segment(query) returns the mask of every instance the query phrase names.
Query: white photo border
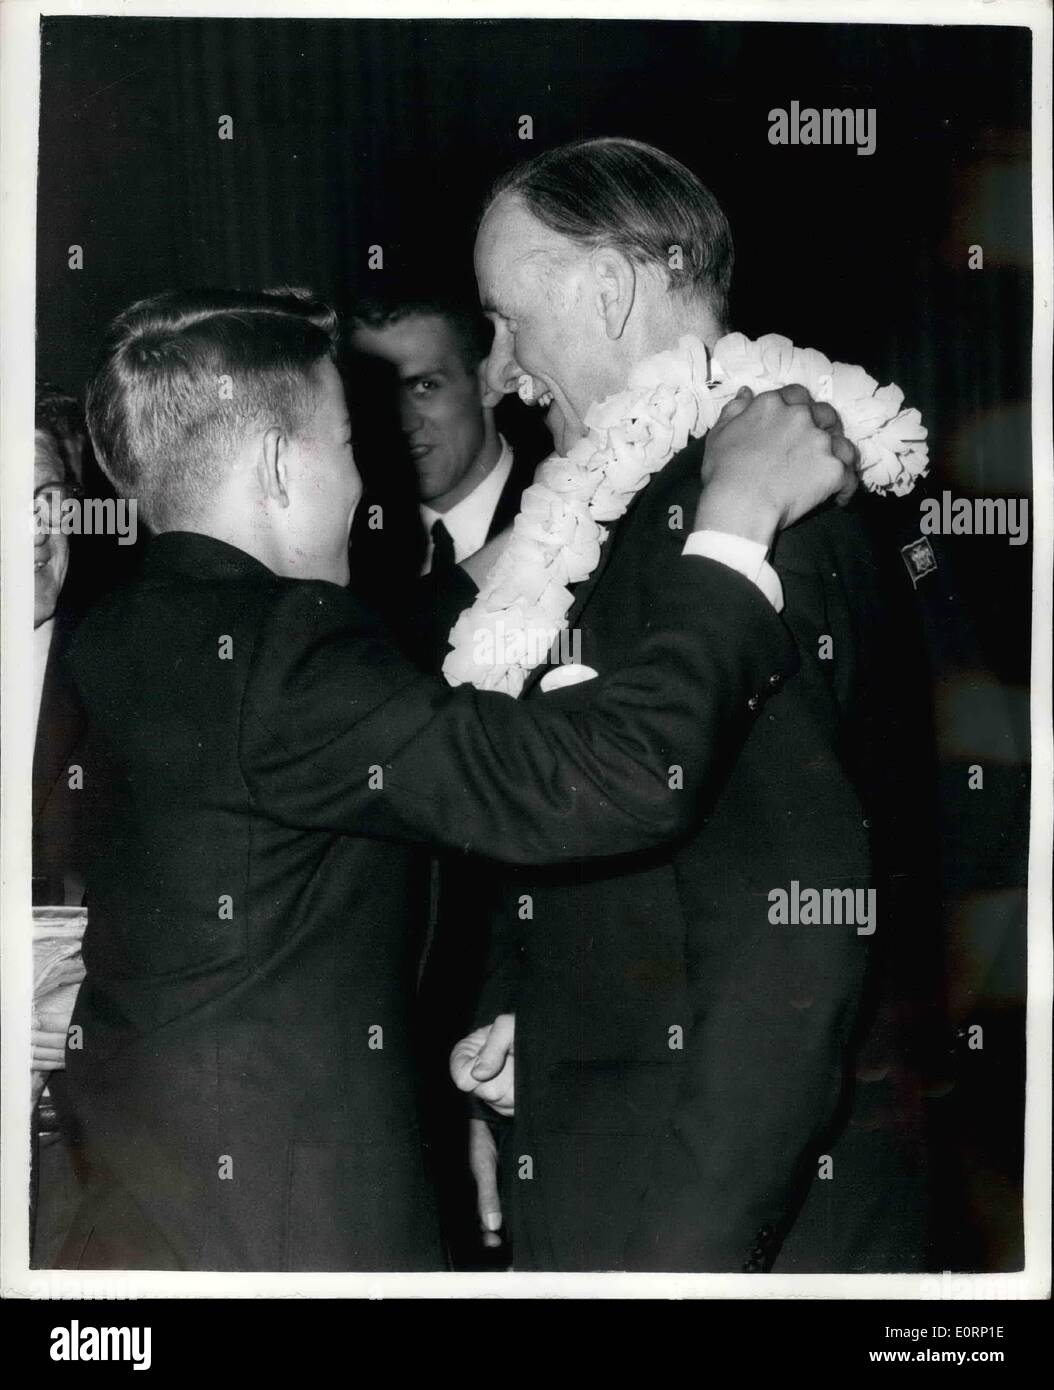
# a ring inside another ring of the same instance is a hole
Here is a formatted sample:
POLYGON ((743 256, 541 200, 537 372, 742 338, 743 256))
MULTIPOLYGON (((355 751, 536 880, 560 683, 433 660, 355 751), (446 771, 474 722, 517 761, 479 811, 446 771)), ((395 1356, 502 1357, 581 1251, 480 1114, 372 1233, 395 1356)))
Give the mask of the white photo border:
POLYGON ((4 1296, 37 1299, 236 1298, 487 1298, 666 1299, 1032 1300, 1049 1297, 1051 1285, 1051 872, 1054 837, 1054 760, 1051 689, 1054 522, 1051 386, 1052 366, 1051 9, 1041 0, 858 0, 848 17, 845 0, 637 0, 532 0, 530 5, 492 0, 350 3, 316 0, 221 0, 217 3, 131 0, 8 0, 0 6, 0 178, 3 184, 0 235, 0 595, 0 662, 2 666, 2 800, 0 810, 0 976, 2 980, 2 1149, 0 1153, 0 1290, 4 1296), (1017 26, 1032 30, 1032 149, 1034 313, 1032 359, 1033 552, 1031 810, 1028 894, 1028 972, 1024 1198, 1025 1268, 1009 1274, 847 1275, 737 1274, 311 1274, 32 1271, 25 1214, 29 1177, 29 1016, 32 985, 30 902, 32 740, 24 736, 31 726, 31 584, 30 472, 19 465, 33 450, 37 156, 41 17, 59 16, 258 18, 627 19, 790 23, 1017 26))

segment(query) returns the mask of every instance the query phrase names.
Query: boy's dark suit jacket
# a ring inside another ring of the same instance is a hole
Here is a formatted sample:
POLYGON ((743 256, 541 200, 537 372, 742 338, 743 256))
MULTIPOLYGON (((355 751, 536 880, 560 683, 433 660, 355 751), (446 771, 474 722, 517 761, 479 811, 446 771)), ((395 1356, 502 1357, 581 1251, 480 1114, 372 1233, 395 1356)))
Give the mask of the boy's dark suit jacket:
MULTIPOLYGON (((833 506, 779 536, 774 559, 784 587, 786 621, 797 642, 802 668, 761 711, 742 747, 728 744, 725 768, 693 830, 676 847, 605 864, 509 874, 496 921, 491 971, 476 1015, 481 1026, 502 1011, 516 1012, 516 1118, 502 1143, 515 1268, 734 1271, 769 1268, 817 1164, 842 1096, 871 941, 850 926, 774 925, 768 919, 771 889, 867 889, 872 882, 868 792, 872 760, 894 755, 874 733, 875 673, 869 666, 883 615, 867 541, 856 519, 833 506), (520 921, 523 894, 532 899, 531 920, 520 921)), ((670 525, 691 515, 701 444, 692 443, 653 480, 606 540, 598 570, 579 587, 569 621, 582 635, 582 661, 602 674, 617 668, 654 622, 655 605, 675 571, 685 532, 670 525)), ((545 706, 538 668, 524 690, 525 703, 545 706)), ((897 931, 878 894, 878 933, 897 931)), ((825 1198, 845 1176, 839 1168, 825 1198)))
POLYGON ((393 650, 370 611, 336 585, 282 580, 240 551, 200 535, 169 533, 150 544, 141 581, 95 608, 78 632, 71 659, 82 697, 120 768, 123 784, 112 846, 88 878, 91 915, 84 950, 87 974, 73 1021, 83 1027, 83 1049, 68 1051, 69 1093, 100 1181, 65 1262, 227 1269, 380 1270, 438 1267, 434 1214, 419 1147, 408 1023, 422 909, 417 844, 465 848, 524 865, 627 852, 680 833, 729 741, 740 738, 768 682, 796 668, 793 643, 779 619, 750 583, 714 562, 686 559, 672 574, 631 662, 589 692, 539 705, 447 686, 418 672, 393 650), (693 791, 671 796, 665 769, 676 756, 693 791))

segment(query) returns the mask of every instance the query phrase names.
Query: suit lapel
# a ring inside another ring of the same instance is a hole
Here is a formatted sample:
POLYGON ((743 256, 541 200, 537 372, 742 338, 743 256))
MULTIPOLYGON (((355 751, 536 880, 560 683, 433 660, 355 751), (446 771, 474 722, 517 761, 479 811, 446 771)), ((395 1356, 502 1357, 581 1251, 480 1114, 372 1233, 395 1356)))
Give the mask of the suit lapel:
MULTIPOLYGON (((679 472, 689 467, 698 467, 702 446, 701 441, 690 440, 684 449, 676 455, 633 497, 625 514, 609 526, 609 533, 601 548, 598 565, 589 577, 573 587, 574 600, 567 616, 567 625, 569 629, 579 625, 584 611, 593 598, 616 549, 623 543, 634 516, 646 494, 658 484, 659 479, 669 477, 671 472, 679 472)), ((547 661, 532 670, 526 678, 521 697, 529 693, 551 667, 552 663, 547 661)))
POLYGON ((501 493, 489 527, 486 539, 491 540, 511 525, 520 509, 522 492, 532 483, 535 471, 534 467, 520 463, 514 454, 511 470, 501 493))
POLYGON ((72 633, 69 621, 59 614, 49 650, 35 740, 33 766, 33 812, 35 819, 41 814, 58 780, 66 769, 69 757, 82 735, 86 725, 86 718, 64 663, 64 659, 72 633))

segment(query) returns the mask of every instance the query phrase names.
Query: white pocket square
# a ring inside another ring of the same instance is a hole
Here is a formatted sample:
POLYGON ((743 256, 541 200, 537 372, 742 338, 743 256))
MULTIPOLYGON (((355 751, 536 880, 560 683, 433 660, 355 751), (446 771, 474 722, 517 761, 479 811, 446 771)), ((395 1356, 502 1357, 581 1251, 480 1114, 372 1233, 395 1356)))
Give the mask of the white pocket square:
POLYGON ((540 688, 543 692, 548 692, 588 681, 597 677, 599 673, 591 667, 579 664, 567 663, 556 667, 546 673, 539 682, 540 688))

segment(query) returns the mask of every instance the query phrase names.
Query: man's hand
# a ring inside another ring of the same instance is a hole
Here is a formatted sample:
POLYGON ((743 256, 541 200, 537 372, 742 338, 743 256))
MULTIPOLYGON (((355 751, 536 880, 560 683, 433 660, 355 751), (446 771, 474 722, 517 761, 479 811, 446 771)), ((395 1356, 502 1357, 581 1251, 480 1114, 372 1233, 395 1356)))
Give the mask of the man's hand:
POLYGON ((498 1160, 497 1145, 492 1131, 486 1120, 474 1117, 469 1120, 469 1167, 477 1187, 477 1208, 483 1245, 489 1249, 497 1249, 501 1244, 500 1231, 503 1219, 498 1186, 498 1160))
POLYGON ((47 1072, 65 1068, 65 1057, 66 1035, 65 1031, 54 1031, 33 1025, 31 1032, 31 1068, 35 1071, 47 1072))
POLYGON ((514 1115, 515 1089, 514 1056, 515 1015, 502 1013, 489 1026, 476 1030, 456 1044, 450 1056, 450 1074, 456 1086, 483 1101, 504 1118, 514 1115))
MULTIPOLYGON (((515 1098, 514 1061, 515 1015, 503 1014, 496 1017, 491 1025, 474 1031, 455 1045, 450 1058, 450 1073, 457 1087, 485 1102, 501 1116, 513 1116, 515 1098)), ((477 1187, 477 1206, 484 1247, 497 1248, 501 1243, 502 1214, 498 1186, 498 1158, 496 1140, 486 1120, 473 1117, 469 1123, 469 1166, 477 1187)))
POLYGON ((814 402, 804 387, 792 385, 754 397, 746 386, 726 406, 707 436, 702 474, 704 483, 693 530, 711 529, 744 536, 769 547, 777 534, 832 497, 843 506, 858 487, 856 448, 845 438, 837 412, 828 403, 814 402))

